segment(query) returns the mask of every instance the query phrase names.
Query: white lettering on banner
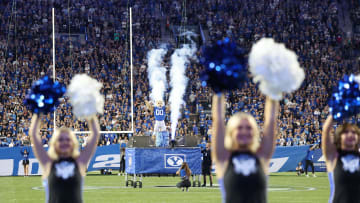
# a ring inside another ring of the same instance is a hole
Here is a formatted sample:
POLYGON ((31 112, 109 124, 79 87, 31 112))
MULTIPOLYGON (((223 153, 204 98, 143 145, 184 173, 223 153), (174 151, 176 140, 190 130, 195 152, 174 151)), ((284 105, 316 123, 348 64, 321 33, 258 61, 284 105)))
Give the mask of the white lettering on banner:
POLYGON ((290 157, 285 157, 281 158, 274 158, 270 160, 270 167, 269 171, 270 173, 273 172, 278 172, 281 168, 286 163, 289 158, 290 157))
POLYGON ((325 162, 325 158, 323 154, 319 159, 318 162, 325 162))
POLYGON ((14 160, 12 159, 1 159, 0 162, 0 176, 11 176, 13 174, 14 160))
POLYGON ((93 163, 93 168, 99 168, 116 167, 120 167, 120 155, 118 154, 108 154, 106 155, 101 155, 96 157, 95 162, 99 162, 94 164, 93 163))
MULTIPOLYGON (((42 171, 43 173, 41 166, 40 168, 40 164, 38 160, 34 158, 30 158, 29 161, 29 174, 32 175, 42 175, 42 171), (38 169, 33 174, 32 172, 32 168, 37 164, 38 165, 38 169)), ((24 175, 24 166, 23 168, 22 160, 20 160, 18 164, 18 170, 17 175, 21 176, 24 175)))

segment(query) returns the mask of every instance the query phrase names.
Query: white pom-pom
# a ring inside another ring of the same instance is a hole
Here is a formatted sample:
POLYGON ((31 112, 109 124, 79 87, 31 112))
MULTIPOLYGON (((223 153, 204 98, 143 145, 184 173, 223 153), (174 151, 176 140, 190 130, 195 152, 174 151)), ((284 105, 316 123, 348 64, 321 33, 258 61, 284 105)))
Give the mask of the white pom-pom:
POLYGON ((292 51, 288 49, 282 44, 274 42, 274 40, 270 38, 263 38, 253 45, 250 53, 249 60, 250 72, 252 73, 254 82, 257 83, 259 82, 259 87, 262 93, 266 95, 275 100, 279 100, 282 99, 282 93, 290 93, 298 89, 303 81, 305 77, 304 70, 300 66, 297 60, 297 55, 292 51))
POLYGON ((102 87, 102 83, 101 83, 85 74, 77 74, 72 78, 67 90, 67 94, 69 97, 73 108, 73 112, 77 118, 85 118, 89 117, 98 113, 102 114, 104 109, 104 96, 100 94, 100 90, 102 87))
POLYGON ((355 75, 355 80, 359 85, 360 87, 360 75, 359 73, 356 77, 355 75))

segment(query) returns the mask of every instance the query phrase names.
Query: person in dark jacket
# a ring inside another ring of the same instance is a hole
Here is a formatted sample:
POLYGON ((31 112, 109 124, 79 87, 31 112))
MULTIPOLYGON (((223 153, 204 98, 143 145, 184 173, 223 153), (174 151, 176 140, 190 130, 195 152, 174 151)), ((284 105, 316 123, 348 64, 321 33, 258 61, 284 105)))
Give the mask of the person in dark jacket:
POLYGON ((310 166, 312 169, 312 176, 315 177, 316 177, 314 167, 314 161, 313 163, 314 155, 314 151, 318 145, 316 144, 315 144, 311 146, 308 151, 307 154, 305 162, 305 173, 306 177, 310 177, 308 175, 308 167, 310 166))
POLYGON ((210 143, 207 143, 206 146, 207 147, 203 150, 202 151, 203 156, 202 167, 203 183, 202 187, 206 187, 206 177, 208 174, 210 182, 210 187, 212 187, 213 181, 213 179, 211 171, 212 162, 211 155, 210 143))

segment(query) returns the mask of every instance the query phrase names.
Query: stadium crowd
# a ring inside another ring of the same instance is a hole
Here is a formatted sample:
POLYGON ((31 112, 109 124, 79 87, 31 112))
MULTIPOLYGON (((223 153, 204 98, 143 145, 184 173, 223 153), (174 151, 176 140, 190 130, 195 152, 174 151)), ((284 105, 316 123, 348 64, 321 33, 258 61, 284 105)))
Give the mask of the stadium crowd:
MULTIPOLYGON (((5 0, 0 2, 0 11, 4 13, 0 17, 0 89, 1 93, 0 114, 1 118, 0 133, 0 146, 13 146, 29 144, 28 133, 31 115, 22 102, 32 82, 44 75, 52 75, 51 54, 51 6, 56 8, 56 79, 67 84, 75 73, 86 73, 103 83, 102 92, 105 96, 105 111, 100 120, 101 131, 131 131, 131 118, 128 15, 127 9, 131 4, 133 13, 134 105, 134 136, 151 134, 154 122, 153 116, 147 109, 144 101, 149 100, 149 88, 146 55, 148 51, 159 46, 161 42, 161 18, 167 18, 170 27, 176 25, 201 25, 207 35, 206 44, 227 37, 248 51, 253 43, 262 37, 272 37, 297 53, 300 62, 306 73, 306 78, 301 89, 293 94, 286 95, 282 102, 278 122, 281 132, 278 136, 277 145, 284 146, 304 145, 321 141, 321 127, 328 113, 327 100, 338 80, 345 74, 353 73, 359 74, 358 46, 354 42, 357 35, 349 36, 344 33, 339 25, 337 1, 284 0, 236 1, 202 0, 186 1, 186 19, 183 12, 184 1, 161 1, 159 5, 155 0, 148 1, 134 0, 101 1, 91 0, 69 0, 68 4, 64 4, 59 0, 50 1, 22 0, 13 1, 5 0)), ((211 117, 210 112, 212 91, 207 87, 202 87, 199 75, 203 67, 192 61, 187 70, 189 81, 185 98, 186 104, 182 109, 183 116, 178 125, 177 136, 201 135, 205 142, 211 140, 211 117)), ((245 111, 251 113, 262 127, 263 121, 264 98, 250 80, 245 84, 245 88, 227 93, 227 117, 238 111, 245 111)), ((73 117, 68 100, 65 96, 56 112, 56 125, 69 127, 76 131, 88 131, 87 123, 73 117)), ((99 145, 126 142, 129 135, 122 133, 110 133, 102 135, 99 145)), ((51 114, 44 116, 44 124, 41 128, 43 144, 47 145, 53 130, 53 118, 51 114)), ((79 134, 80 145, 86 145, 87 134, 79 134)), ((170 50, 164 61, 164 66, 169 69, 170 50)), ((360 116, 351 118, 351 121, 360 123, 360 116)), ((167 112, 166 121, 169 126, 170 112, 167 112)), ((353 10, 352 20, 356 19, 357 11, 353 10)))
MULTIPOLYGON (((344 74, 359 73, 358 47, 353 43, 355 36, 347 36, 340 28, 338 17, 338 1, 291 1, 263 0, 254 2, 250 1, 195 1, 187 2, 187 19, 182 18, 182 10, 176 5, 181 5, 180 0, 168 4, 165 10, 169 10, 171 24, 180 24, 189 19, 193 23, 201 23, 208 31, 211 42, 227 37, 237 42, 237 44, 249 51, 253 43, 263 37, 273 37, 276 41, 285 43, 287 47, 295 51, 299 57, 299 61, 306 72, 306 78, 300 90, 290 95, 285 95, 285 99, 281 103, 281 109, 278 120, 280 129, 276 145, 289 146, 317 143, 321 141, 321 127, 328 113, 327 100, 337 82, 344 74)), ((241 90, 233 91, 227 95, 228 116, 238 111, 250 112, 257 119, 258 123, 263 124, 262 116, 264 105, 264 99, 251 81, 241 90)), ((211 99, 211 93, 204 88, 200 88, 199 93, 207 99, 211 99)), ((360 116, 349 118, 354 122, 360 123, 360 116)), ((352 4, 360 4, 353 0, 352 4)))

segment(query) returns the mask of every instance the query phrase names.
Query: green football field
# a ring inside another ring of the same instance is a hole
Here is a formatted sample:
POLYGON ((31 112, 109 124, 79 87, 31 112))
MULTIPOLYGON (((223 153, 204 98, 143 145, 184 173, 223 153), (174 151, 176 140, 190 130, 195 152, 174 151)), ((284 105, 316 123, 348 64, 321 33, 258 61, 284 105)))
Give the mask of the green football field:
MULTIPOLYGON (((106 203, 113 202, 139 203, 148 202, 160 203, 163 202, 184 202, 188 203, 193 202, 221 202, 221 195, 216 183, 214 187, 191 187, 189 192, 183 192, 173 186, 179 181, 179 177, 145 177, 143 180, 143 188, 139 188, 125 187, 125 181, 123 176, 111 175, 97 175, 91 174, 85 177, 84 196, 84 202, 106 203)), ((269 202, 272 203, 282 202, 286 203, 297 202, 305 203, 322 202, 328 202, 329 186, 326 173, 317 173, 315 178, 311 177, 308 178, 304 176, 299 177, 292 173, 279 173, 273 174, 269 177, 269 202)), ((44 202, 45 194, 41 183, 41 179, 38 175, 31 177, 0 177, 0 203, 27 202, 44 202)))

